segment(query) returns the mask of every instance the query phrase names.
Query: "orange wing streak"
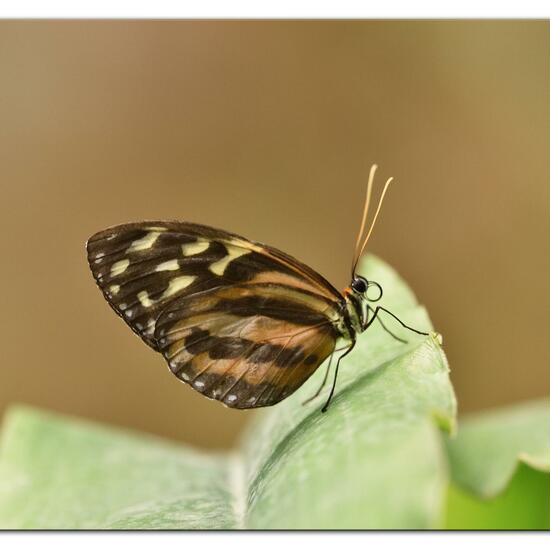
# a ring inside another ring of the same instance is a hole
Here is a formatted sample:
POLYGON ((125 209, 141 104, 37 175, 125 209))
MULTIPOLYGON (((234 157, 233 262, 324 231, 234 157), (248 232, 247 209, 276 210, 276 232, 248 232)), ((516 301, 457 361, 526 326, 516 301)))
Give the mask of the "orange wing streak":
MULTIPOLYGON (((212 397, 222 400, 227 404, 239 408, 272 405, 291 394, 303 384, 334 350, 336 342, 324 326, 301 328, 293 333, 284 332, 280 329, 272 332, 270 338, 259 340, 253 337, 254 343, 271 344, 278 340, 285 339, 278 357, 286 350, 291 349, 303 352, 304 358, 295 364, 288 366, 276 365, 277 357, 272 361, 263 363, 253 363, 246 357, 246 353, 241 357, 230 359, 212 359, 207 351, 192 357, 185 370, 189 383, 194 383, 195 389, 202 390, 201 377, 214 377, 221 382, 228 380, 232 383, 226 385, 220 384, 220 390, 216 393, 216 387, 204 385, 204 389, 212 392, 212 397), (247 392, 245 403, 242 399, 226 401, 230 396, 242 393, 236 389, 242 382, 249 389, 257 388, 257 391, 247 392), (314 354, 315 360, 305 361, 314 354), (261 400, 265 396, 267 400, 261 400), (198 380, 199 386, 195 385, 198 380)), ((252 339, 252 330, 248 330, 249 339, 252 339)), ((281 327, 289 323, 282 323, 281 327)), ((249 353, 253 346, 248 349, 249 353)))

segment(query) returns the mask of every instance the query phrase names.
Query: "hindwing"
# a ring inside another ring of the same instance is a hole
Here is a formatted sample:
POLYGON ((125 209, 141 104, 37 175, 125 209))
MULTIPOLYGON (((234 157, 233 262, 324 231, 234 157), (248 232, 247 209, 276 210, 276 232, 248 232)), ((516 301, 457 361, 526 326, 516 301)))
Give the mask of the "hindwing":
POLYGON ((334 350, 336 341, 340 335, 336 325, 339 320, 338 310, 328 300, 291 287, 262 283, 214 289, 181 298, 159 317, 155 331, 155 338, 172 372, 179 378, 208 397, 219 400, 234 408, 249 408, 273 405, 294 392, 334 350))

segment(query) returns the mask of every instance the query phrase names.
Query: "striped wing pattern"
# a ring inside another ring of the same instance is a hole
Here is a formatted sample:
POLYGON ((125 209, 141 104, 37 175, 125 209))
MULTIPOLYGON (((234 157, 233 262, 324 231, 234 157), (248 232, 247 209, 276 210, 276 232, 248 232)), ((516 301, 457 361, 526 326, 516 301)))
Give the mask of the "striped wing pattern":
POLYGON ((174 374, 200 392, 233 407, 248 408, 274 404, 296 390, 333 350, 339 334, 338 327, 341 295, 324 278, 304 264, 280 251, 221 230, 191 223, 154 221, 119 225, 97 233, 87 243, 88 259, 94 278, 110 305, 149 346, 163 354, 174 374))
POLYGON ((251 408, 275 404, 295 391, 333 351, 338 334, 334 325, 338 319, 336 311, 322 299, 288 287, 263 283, 215 289, 182 299, 159 318, 155 332, 160 349, 174 374, 203 394, 237 408, 251 408))

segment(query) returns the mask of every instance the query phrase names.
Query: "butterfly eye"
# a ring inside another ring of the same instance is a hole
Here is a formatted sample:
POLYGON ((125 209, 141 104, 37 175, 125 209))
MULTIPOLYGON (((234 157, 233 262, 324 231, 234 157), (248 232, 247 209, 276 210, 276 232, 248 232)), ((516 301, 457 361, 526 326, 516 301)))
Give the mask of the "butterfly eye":
POLYGON ((351 287, 352 285, 353 290, 357 292, 362 294, 366 292, 368 285, 368 283, 364 278, 360 277, 356 277, 353 281, 351 287))

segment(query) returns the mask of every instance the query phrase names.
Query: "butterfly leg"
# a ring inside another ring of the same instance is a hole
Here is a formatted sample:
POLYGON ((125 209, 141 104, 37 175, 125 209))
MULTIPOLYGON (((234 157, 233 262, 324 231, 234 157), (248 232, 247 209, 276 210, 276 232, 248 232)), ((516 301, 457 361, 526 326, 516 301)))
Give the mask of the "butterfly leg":
MULTIPOLYGON (((374 308, 367 304, 367 311, 370 313, 374 315, 373 319, 376 318, 384 330, 389 334, 396 340, 400 342, 405 344, 409 342, 406 342, 408 341, 401 338, 396 335, 389 329, 386 326, 381 319, 376 313, 374 308)), ((371 323, 368 321, 366 325, 366 327, 370 326, 371 323)))
MULTIPOLYGON (((429 336, 429 333, 423 332, 416 329, 410 326, 405 323, 389 310, 381 306, 377 306, 374 310, 373 315, 367 322, 362 330, 366 330, 377 318, 380 311, 382 311, 388 314, 396 320, 405 328, 420 335, 429 336)), ((379 318, 379 322, 381 322, 379 318)))
POLYGON ((347 355, 352 351, 355 346, 356 340, 353 340, 351 344, 343 354, 339 356, 336 366, 334 375, 333 382, 329 396, 326 403, 321 410, 322 413, 326 412, 331 401, 334 393, 336 384, 340 361, 347 355))
POLYGON ((303 400, 302 405, 305 405, 319 396, 327 381, 331 366, 333 357, 335 352, 339 350, 334 350, 330 357, 328 366, 327 368, 322 382, 315 394, 310 397, 304 401, 303 400))
POLYGON ((327 381, 331 366, 333 357, 335 353, 345 349, 348 346, 337 349, 335 349, 332 353, 330 357, 328 366, 325 373, 323 380, 320 386, 314 395, 304 401, 301 405, 305 405, 314 399, 319 396, 327 381))

